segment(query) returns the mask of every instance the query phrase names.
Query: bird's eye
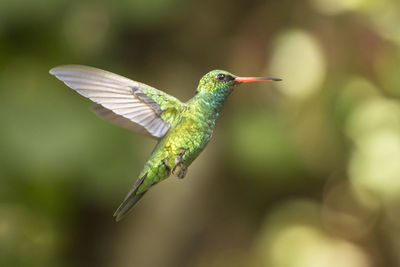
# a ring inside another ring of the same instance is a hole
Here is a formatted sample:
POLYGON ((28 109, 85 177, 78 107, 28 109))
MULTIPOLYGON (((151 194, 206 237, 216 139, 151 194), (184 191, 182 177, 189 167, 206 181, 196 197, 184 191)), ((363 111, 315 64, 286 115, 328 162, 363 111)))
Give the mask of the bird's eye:
POLYGON ((218 74, 216 78, 221 81, 224 80, 225 76, 224 74, 218 74))

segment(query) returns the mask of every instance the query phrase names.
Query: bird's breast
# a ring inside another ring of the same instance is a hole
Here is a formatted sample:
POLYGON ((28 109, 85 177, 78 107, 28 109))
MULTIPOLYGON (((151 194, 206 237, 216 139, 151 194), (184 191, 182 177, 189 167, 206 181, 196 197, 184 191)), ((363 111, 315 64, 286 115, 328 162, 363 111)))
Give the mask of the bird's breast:
POLYGON ((177 126, 170 130, 170 131, 166 137, 166 141, 165 146, 171 159, 174 158, 185 150, 185 154, 183 158, 185 162, 185 166, 188 166, 200 153, 208 143, 210 140, 215 126, 215 122, 208 120, 202 116, 185 116, 177 126))

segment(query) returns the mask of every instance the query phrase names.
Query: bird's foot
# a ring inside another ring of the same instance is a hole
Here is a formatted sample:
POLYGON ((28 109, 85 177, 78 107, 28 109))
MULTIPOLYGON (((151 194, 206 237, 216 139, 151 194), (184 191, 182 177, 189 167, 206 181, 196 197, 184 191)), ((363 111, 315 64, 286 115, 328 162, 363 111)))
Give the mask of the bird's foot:
POLYGON ((183 163, 179 163, 179 164, 175 166, 172 172, 174 172, 172 173, 178 177, 178 178, 183 179, 185 176, 187 172, 187 168, 183 168, 183 163))
POLYGON ((187 168, 184 168, 183 156, 187 149, 181 148, 181 150, 179 154, 177 156, 174 161, 175 165, 175 166, 172 171, 173 174, 177 176, 177 177, 182 179, 183 178, 185 177, 187 170, 187 168))

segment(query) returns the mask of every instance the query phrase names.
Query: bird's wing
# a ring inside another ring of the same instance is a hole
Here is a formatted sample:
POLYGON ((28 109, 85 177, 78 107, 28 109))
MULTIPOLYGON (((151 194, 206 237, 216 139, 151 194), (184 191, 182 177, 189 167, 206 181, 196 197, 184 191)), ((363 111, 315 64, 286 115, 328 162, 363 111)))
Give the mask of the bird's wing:
POLYGON ((174 114, 178 114, 185 108, 184 104, 174 97, 147 85, 140 83, 110 72, 91 67, 79 65, 66 65, 56 67, 50 70, 50 74, 55 76, 80 94, 90 99, 96 103, 95 112, 105 119, 113 123, 138 133, 144 134, 158 139, 164 136, 167 132, 170 126, 171 118, 174 114), (168 113, 170 116, 162 116, 163 113, 168 113))

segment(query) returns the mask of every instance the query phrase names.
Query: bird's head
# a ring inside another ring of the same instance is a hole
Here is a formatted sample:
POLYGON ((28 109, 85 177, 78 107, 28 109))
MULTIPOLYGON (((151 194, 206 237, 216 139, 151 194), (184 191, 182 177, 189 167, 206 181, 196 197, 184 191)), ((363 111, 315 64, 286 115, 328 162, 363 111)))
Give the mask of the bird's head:
POLYGON ((210 93, 228 93, 232 91, 234 87, 240 84, 248 82, 263 81, 281 81, 281 79, 276 78, 254 77, 239 77, 228 72, 223 70, 214 70, 209 72, 201 78, 198 88, 198 92, 203 93, 201 92, 210 93))

